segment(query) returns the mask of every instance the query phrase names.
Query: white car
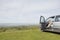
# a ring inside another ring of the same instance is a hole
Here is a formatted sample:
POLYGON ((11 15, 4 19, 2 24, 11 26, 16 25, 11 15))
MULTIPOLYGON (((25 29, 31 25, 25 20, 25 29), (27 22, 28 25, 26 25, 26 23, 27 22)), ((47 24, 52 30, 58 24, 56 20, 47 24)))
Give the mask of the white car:
POLYGON ((40 18, 41 30, 44 31, 49 31, 56 32, 60 32, 60 15, 55 15, 57 16, 52 16, 48 18, 45 20, 45 19, 42 15, 40 18))

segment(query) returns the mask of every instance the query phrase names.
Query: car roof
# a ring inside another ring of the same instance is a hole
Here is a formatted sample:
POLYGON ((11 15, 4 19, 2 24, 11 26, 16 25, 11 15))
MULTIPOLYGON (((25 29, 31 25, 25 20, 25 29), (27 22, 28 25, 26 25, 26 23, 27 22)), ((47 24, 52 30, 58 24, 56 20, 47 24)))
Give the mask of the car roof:
MULTIPOLYGON (((54 18, 55 16, 50 16, 52 17, 48 17, 50 18, 54 18)), ((57 16, 55 17, 60 17, 60 15, 55 15, 57 16)))
POLYGON ((57 17, 60 17, 60 15, 57 15, 57 17))

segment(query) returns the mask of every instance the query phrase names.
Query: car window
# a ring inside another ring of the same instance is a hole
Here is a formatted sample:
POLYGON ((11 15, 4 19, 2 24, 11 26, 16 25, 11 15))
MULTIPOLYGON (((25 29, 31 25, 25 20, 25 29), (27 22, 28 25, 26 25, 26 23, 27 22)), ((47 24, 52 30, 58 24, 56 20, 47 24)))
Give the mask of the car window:
POLYGON ((60 16, 59 16, 57 17, 56 18, 56 22, 60 22, 60 16))

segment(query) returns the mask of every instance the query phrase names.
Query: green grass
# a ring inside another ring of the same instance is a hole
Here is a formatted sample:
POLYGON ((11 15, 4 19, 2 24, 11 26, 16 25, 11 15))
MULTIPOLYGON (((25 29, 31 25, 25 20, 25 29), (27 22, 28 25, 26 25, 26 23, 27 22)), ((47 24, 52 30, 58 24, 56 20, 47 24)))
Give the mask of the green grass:
POLYGON ((60 40, 60 35, 52 33, 44 32, 42 32, 38 29, 32 29, 34 30, 30 29, 28 30, 20 30, 12 31, 0 32, 0 40, 60 40))

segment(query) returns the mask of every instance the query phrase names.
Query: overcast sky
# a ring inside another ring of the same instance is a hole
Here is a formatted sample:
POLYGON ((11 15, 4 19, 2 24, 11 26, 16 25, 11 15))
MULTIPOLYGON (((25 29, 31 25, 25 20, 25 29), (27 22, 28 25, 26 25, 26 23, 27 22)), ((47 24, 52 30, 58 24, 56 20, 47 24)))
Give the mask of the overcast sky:
POLYGON ((34 24, 32 23, 37 24, 39 23, 39 18, 42 14, 45 18, 46 17, 54 15, 60 15, 60 0, 0 0, 0 23, 29 23, 34 24))

